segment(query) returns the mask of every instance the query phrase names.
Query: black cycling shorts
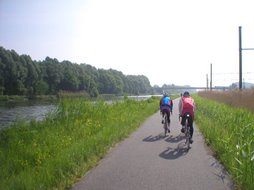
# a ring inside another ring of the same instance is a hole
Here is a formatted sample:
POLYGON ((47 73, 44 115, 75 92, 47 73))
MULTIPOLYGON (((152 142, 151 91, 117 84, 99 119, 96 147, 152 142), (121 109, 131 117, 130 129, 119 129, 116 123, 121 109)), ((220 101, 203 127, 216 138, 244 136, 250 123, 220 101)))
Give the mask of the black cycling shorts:
MULTIPOLYGON (((182 117, 181 124, 183 127, 185 125, 186 117, 187 114, 189 114, 189 113, 185 113, 182 117)), ((193 123, 193 120, 191 116, 190 116, 188 121, 190 125, 191 127, 193 123)))

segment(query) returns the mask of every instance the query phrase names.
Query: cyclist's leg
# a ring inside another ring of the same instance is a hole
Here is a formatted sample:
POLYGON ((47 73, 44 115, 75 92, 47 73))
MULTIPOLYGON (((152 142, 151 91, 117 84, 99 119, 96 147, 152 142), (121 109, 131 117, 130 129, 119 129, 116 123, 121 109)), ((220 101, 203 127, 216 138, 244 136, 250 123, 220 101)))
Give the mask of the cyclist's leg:
POLYGON ((190 127, 190 132, 191 138, 192 138, 194 130, 193 127, 193 123, 190 127))
POLYGON ((170 124, 170 111, 168 109, 167 112, 168 124, 170 124))
POLYGON ((168 131, 170 134, 170 121, 171 123, 170 118, 170 112, 171 111, 167 110, 167 114, 168 122, 168 131))
POLYGON ((194 130, 193 125, 193 121, 191 117, 190 120, 190 143, 193 143, 192 137, 193 137, 194 130))
POLYGON ((162 119, 161 123, 164 124, 165 120, 164 122, 164 118, 165 110, 163 109, 161 113, 162 113, 162 119))
POLYGON ((192 138, 194 130, 193 127, 193 121, 192 117, 189 118, 190 130, 190 134, 191 138, 192 138))
POLYGON ((182 129, 181 127, 181 132, 184 133, 185 132, 184 128, 186 119, 185 115, 180 116, 182 117, 181 121, 182 129))
POLYGON ((182 116, 181 123, 182 126, 186 125, 185 124, 185 118, 186 117, 182 116))
POLYGON ((191 138, 192 138, 194 130, 193 126, 193 122, 190 126, 190 134, 191 138))

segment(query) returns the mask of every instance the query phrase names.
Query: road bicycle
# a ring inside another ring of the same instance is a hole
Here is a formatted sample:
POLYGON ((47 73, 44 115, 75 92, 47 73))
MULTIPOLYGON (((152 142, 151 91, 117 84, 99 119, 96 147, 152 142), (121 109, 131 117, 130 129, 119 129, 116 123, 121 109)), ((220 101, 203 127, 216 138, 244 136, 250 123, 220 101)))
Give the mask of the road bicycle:
POLYGON ((187 115, 186 113, 184 117, 185 121, 184 127, 185 139, 186 139, 185 143, 187 147, 187 149, 190 149, 190 137, 191 139, 190 130, 190 125, 191 121, 190 123, 191 116, 188 112, 187 115))
POLYGON ((170 121, 168 121, 167 113, 165 112, 163 113, 162 114, 163 120, 162 124, 163 122, 164 134, 166 137, 167 132, 170 133, 170 121))

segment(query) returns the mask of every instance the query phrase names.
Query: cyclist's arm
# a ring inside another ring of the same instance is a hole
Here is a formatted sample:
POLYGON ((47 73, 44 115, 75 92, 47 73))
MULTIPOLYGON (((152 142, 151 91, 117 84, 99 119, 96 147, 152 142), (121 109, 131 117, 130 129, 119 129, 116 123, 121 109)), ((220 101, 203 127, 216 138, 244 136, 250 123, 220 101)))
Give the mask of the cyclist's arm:
POLYGON ((182 110, 182 99, 180 99, 178 105, 179 113, 181 116, 182 110))
POLYGON ((173 101, 171 99, 170 102, 171 100, 170 104, 171 114, 173 110, 173 101))
POLYGON ((196 110, 196 106, 194 100, 193 102, 193 112, 197 111, 196 110))

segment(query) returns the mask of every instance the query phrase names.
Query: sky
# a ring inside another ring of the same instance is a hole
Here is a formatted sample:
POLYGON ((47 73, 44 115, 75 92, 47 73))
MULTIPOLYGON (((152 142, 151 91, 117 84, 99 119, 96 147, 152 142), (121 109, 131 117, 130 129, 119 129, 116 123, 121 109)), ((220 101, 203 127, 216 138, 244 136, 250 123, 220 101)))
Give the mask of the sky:
MULTIPOLYGON (((186 85, 206 87, 207 74, 210 82, 210 64, 213 68, 213 86, 229 85, 239 81, 239 41, 238 34, 239 26, 242 26, 242 48, 254 48, 254 0, 248 0, 70 0, 0 0, 0 45, 6 49, 13 49, 19 54, 30 55, 33 60, 43 60, 48 56, 59 61, 67 60, 73 63, 85 63, 100 69, 112 69, 120 71, 126 75, 143 75, 147 76, 152 86, 165 84, 186 85)), ((243 81, 254 83, 254 50, 243 50, 243 81)))

